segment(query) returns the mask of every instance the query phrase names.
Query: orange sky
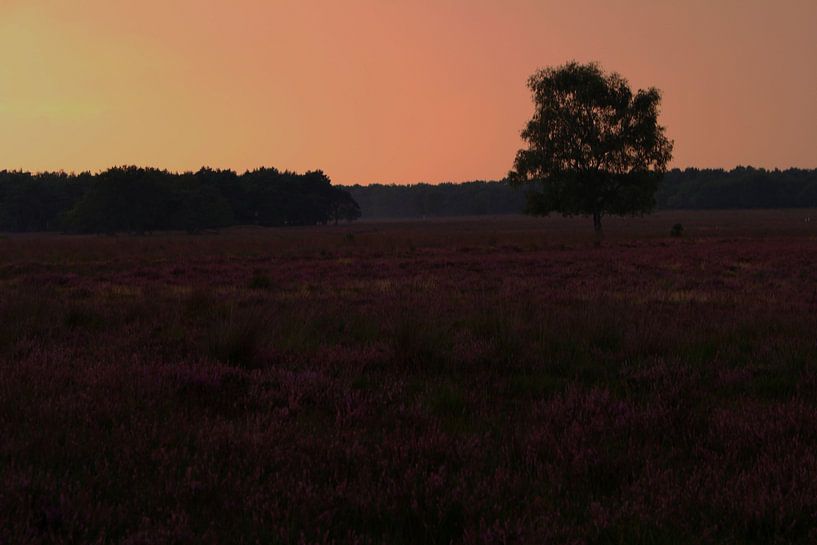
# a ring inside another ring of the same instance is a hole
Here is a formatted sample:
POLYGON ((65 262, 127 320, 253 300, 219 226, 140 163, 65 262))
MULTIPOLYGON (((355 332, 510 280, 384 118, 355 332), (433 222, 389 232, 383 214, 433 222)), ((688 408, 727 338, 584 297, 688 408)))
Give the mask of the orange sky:
POLYGON ((0 168, 95 170, 118 164, 139 164, 179 170, 209 165, 240 170, 265 165, 294 170, 323 169, 339 183, 446 181, 500 178, 506 174, 520 145, 519 132, 533 110, 524 81, 538 67, 594 59, 626 76, 634 87, 655 85, 664 91, 663 121, 676 144, 674 166, 714 166, 817 167, 817 0, 169 0, 0 0, 0 168))

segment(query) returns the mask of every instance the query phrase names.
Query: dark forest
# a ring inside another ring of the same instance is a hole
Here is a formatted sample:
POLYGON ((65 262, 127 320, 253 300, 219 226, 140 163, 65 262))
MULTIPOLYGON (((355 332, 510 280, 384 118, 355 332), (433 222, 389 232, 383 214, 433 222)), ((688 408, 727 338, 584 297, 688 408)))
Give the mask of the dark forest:
MULTIPOLYGON (((658 210, 749 209, 800 208, 817 207, 817 170, 792 169, 784 170, 768 170, 749 167, 738 167, 730 171, 722 169, 674 169, 666 173, 655 196, 658 210)), ((519 214, 524 211, 526 204, 526 190, 511 187, 507 182, 476 181, 458 184, 454 183, 403 185, 357 185, 349 187, 350 194, 360 206, 363 218, 380 219, 519 214)))
POLYGON ((240 175, 230 170, 201 169, 197 172, 178 174, 152 168, 118 167, 96 174, 0 172, 0 230, 14 232, 58 231, 84 233, 144 233, 166 230, 197 232, 234 225, 299 226, 353 220, 360 216, 359 208, 346 190, 334 185, 321 170, 299 174, 267 168, 250 171, 240 175))
MULTIPOLYGON (((0 231, 13 232, 55 231, 84 233, 147 232, 166 230, 197 232, 234 225, 289 226, 325 224, 358 219, 391 219, 519 214, 525 212, 527 190, 512 187, 505 181, 479 181, 460 183, 389 185, 384 184, 336 186, 321 170, 299 174, 267 168, 239 174, 230 170, 202 169, 194 173, 175 174, 162 170, 119 166, 97 174, 33 173, 14 171, 0 171, 0 231)), ((675 169, 667 172, 656 194, 658 210, 749 209, 799 208, 817 207, 817 169, 766 170, 739 166, 731 171, 720 169, 675 169)))

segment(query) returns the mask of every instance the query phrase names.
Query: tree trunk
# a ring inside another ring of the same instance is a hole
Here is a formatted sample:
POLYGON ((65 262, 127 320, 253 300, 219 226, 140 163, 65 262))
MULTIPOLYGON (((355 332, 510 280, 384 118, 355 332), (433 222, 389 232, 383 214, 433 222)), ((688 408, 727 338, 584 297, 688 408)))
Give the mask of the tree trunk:
POLYGON ((595 237, 595 245, 598 246, 600 245, 603 238, 602 221, 601 223, 602 216, 601 212, 593 212, 593 218, 595 237))

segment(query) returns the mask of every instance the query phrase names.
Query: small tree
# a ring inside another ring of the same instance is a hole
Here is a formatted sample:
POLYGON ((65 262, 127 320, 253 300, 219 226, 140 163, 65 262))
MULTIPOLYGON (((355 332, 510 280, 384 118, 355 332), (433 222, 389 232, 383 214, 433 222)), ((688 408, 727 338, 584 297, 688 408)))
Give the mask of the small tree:
POLYGON ((360 219, 361 213, 360 207, 348 190, 338 187, 333 187, 332 200, 330 206, 330 218, 336 226, 339 220, 350 222, 360 219))
POLYGON ((672 156, 673 143, 665 137, 664 128, 658 124, 660 92, 654 88, 632 92, 627 81, 616 73, 605 74, 598 64, 581 64, 572 62, 560 67, 539 70, 527 80, 535 103, 534 115, 520 135, 529 145, 518 152, 509 179, 513 185, 536 184, 540 190, 528 193, 528 214, 541 215, 557 212, 567 215, 589 215, 593 217, 595 233, 598 241, 602 234, 602 218, 605 214, 620 215, 636 215, 650 212, 655 206, 654 194, 672 156))

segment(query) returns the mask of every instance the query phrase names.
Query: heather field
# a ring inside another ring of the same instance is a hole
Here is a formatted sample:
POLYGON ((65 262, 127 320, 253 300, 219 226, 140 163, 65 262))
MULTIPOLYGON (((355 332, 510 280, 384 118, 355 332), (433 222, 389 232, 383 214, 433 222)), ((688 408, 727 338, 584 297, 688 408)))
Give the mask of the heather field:
POLYGON ((644 219, 606 220, 607 241, 594 248, 589 220, 498 218, 281 229, 234 229, 215 234, 131 237, 8 235, 0 240, 0 544, 417 544, 708 544, 817 543, 817 210, 662 213, 644 219), (668 236, 674 223, 684 223, 684 237, 668 236))

